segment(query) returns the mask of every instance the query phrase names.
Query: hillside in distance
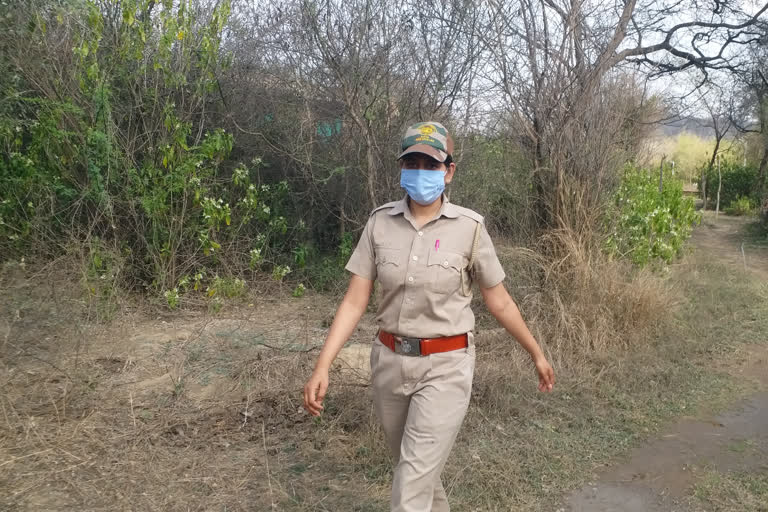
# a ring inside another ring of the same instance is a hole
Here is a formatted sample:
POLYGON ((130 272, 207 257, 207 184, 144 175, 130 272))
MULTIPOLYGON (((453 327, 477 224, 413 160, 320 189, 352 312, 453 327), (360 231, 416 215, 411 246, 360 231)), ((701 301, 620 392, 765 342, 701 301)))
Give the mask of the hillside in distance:
POLYGON ((674 137, 682 133, 694 134, 705 139, 710 138, 715 136, 715 132, 711 125, 711 120, 703 118, 691 117, 675 117, 659 123, 658 127, 659 135, 674 137))

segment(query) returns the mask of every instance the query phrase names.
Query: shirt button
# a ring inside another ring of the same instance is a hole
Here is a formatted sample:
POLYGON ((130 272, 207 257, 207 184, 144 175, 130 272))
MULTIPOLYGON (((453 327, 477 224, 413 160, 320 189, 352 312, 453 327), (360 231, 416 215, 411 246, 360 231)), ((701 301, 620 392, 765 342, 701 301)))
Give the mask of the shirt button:
POLYGON ((443 262, 442 266, 446 268, 448 267, 449 263, 447 260, 443 262))
POLYGON ((416 255, 414 255, 412 259, 415 261, 418 261, 418 256, 416 255))
POLYGON ((418 234, 418 236, 421 236, 419 237, 423 236, 423 231, 419 231, 418 234))
POLYGON ((409 282, 413 282, 414 280, 415 279, 411 276, 409 276, 408 279, 409 282))

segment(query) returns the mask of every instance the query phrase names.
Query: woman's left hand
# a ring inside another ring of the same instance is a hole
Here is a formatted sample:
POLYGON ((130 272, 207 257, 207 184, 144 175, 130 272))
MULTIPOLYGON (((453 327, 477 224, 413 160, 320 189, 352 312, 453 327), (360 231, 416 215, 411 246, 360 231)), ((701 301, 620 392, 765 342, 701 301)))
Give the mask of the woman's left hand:
POLYGON ((544 356, 542 356, 534 361, 539 379, 538 389, 542 392, 550 392, 553 388, 555 381, 554 371, 544 356))

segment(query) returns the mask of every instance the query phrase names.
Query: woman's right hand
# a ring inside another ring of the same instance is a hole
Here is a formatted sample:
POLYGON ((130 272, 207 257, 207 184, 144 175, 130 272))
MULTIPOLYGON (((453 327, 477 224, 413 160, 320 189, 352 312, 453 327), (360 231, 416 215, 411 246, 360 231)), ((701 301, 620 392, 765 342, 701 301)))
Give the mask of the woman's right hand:
POLYGON ((324 398, 329 384, 329 379, 328 370, 316 369, 315 370, 306 384, 304 388, 304 407, 312 416, 319 416, 323 409, 322 404, 324 398))
POLYGON ((369 279, 353 274, 344 298, 336 313, 325 342, 316 362, 315 369, 304 388, 304 406, 307 411, 314 416, 318 416, 323 409, 322 405, 329 383, 329 369, 344 343, 350 336, 366 309, 373 289, 373 281, 369 279))

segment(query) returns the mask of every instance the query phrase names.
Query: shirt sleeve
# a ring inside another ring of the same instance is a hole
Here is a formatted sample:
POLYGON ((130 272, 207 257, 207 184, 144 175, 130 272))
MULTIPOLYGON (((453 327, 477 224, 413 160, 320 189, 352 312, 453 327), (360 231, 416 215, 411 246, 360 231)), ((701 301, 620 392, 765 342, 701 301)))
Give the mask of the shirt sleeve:
POLYGON ((368 220, 355 249, 345 267, 346 270, 361 277, 368 279, 372 281, 376 279, 377 275, 375 260, 375 254, 372 236, 375 215, 372 215, 368 220))
POLYGON ((505 272, 498 258, 492 241, 483 221, 481 224, 481 231, 475 258, 474 266, 476 279, 480 287, 484 289, 490 288, 497 285, 503 281, 505 277, 505 272))

